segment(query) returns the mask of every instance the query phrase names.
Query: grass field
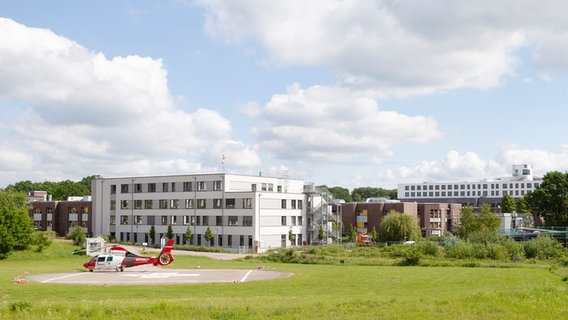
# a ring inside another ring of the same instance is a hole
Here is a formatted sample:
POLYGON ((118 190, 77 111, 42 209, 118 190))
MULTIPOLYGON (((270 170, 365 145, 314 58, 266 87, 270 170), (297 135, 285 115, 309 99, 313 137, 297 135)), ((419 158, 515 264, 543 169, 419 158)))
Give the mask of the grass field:
MULTIPOLYGON (((400 319, 563 319, 568 315, 568 284, 565 280, 566 268, 542 264, 503 265, 499 268, 367 266, 352 266, 347 259, 344 265, 306 265, 269 263, 270 269, 294 273, 294 277, 268 281, 243 283, 154 286, 102 286, 42 284, 36 283, 12 284, 12 278, 26 274, 81 271, 85 257, 69 255, 74 250, 69 243, 56 242, 45 253, 19 252, 0 262, 0 319, 400 319)), ((218 261, 200 257, 178 256, 171 268, 241 268, 256 268, 259 262, 247 261, 218 261)))

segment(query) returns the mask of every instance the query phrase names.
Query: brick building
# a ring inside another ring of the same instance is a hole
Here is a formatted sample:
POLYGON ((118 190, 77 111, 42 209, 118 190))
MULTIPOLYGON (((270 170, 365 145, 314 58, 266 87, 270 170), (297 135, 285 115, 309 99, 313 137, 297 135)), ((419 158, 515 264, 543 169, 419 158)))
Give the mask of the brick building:
POLYGON ((72 231, 75 227, 80 226, 86 230, 88 234, 92 234, 91 222, 92 202, 88 199, 91 197, 85 197, 78 201, 33 201, 29 202, 30 207, 29 214, 33 221, 36 230, 41 231, 54 231, 60 236, 65 236, 72 231))

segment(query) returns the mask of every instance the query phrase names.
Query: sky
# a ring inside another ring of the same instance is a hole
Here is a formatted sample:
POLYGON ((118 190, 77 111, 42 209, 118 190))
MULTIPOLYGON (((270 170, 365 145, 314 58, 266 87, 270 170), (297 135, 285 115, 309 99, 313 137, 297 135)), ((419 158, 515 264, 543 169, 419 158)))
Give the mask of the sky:
POLYGON ((510 175, 513 164, 531 164, 537 177, 551 171, 568 171, 568 1, 474 0, 470 1, 348 0, 275 1, 269 0, 160 0, 40 1, 0 1, 0 188, 21 181, 77 181, 94 174, 109 177, 189 174, 211 172, 291 177, 326 186, 396 188, 398 183, 417 182, 473 181, 510 175))

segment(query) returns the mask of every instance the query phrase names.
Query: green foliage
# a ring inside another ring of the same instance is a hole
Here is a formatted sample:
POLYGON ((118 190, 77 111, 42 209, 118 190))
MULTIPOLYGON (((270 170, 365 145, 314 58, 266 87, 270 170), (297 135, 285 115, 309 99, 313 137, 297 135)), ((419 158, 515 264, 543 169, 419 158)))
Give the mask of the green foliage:
POLYGON ((174 237, 173 229, 171 224, 169 224, 167 230, 166 235, 168 239, 173 239, 174 237))
POLYGON ((397 189, 389 189, 370 187, 359 187, 353 189, 351 193, 352 200, 359 201, 369 198, 378 197, 382 197, 392 199, 397 199, 397 189))
POLYGON ((527 201, 525 197, 521 197, 523 198, 519 198, 516 202, 516 212, 519 213, 530 213, 530 209, 527 201))
POLYGON ((346 202, 351 202, 352 198, 349 189, 343 187, 339 187, 337 186, 335 187, 327 188, 327 189, 332 195, 334 199, 341 199, 345 201, 346 202))
POLYGON ((214 236, 210 227, 208 226, 204 235, 204 238, 210 245, 210 241, 214 238, 214 236))
POLYGON ((91 194, 91 183, 93 179, 101 178, 99 175, 94 175, 84 178, 78 182, 67 180, 59 182, 51 182, 47 181, 43 182, 32 182, 28 180, 18 182, 13 185, 9 185, 6 187, 6 191, 22 192, 26 193, 30 191, 37 190, 45 191, 53 197, 53 200, 58 201, 66 200, 70 196, 83 196, 91 194))
POLYGON ((85 243, 87 234, 84 228, 77 226, 78 227, 74 227, 72 231, 67 235, 67 238, 72 240, 74 245, 77 246, 82 247, 80 246, 85 246, 85 243))
POLYGON ((351 242, 355 242, 357 235, 357 233, 355 227, 352 225, 351 224, 347 235, 348 237, 348 241, 351 242))
POLYGON ((516 211, 516 207, 514 198, 510 195, 509 194, 505 194, 502 199, 501 204, 501 212, 507 213, 511 213, 514 211, 516 211))
POLYGON ((292 228, 290 227, 288 234, 288 240, 291 242, 292 246, 294 244, 295 236, 294 236, 292 228))
POLYGON ((421 231, 415 218, 410 215, 393 212, 384 217, 380 225, 379 240, 383 242, 392 241, 396 241, 400 242, 405 241, 419 241, 421 238, 421 231))
POLYGON ((319 227, 318 236, 318 238, 321 242, 325 237, 325 236, 324 232, 323 227, 321 224, 319 227))
POLYGON ((33 237, 32 221, 28 214, 28 208, 26 204, 27 199, 25 193, 8 191, 0 191, 0 259, 5 259, 13 250, 23 250, 29 247, 33 241, 33 237))
POLYGON ((544 218, 545 225, 550 226, 564 226, 568 224, 568 173, 561 173, 556 171, 546 173, 539 188, 525 196, 531 210, 544 218))
POLYGON ((155 239, 156 233, 155 226, 153 225, 151 225, 149 232, 149 236, 152 242, 152 244, 155 244, 155 239))
POLYGON ((526 258, 542 260, 561 257, 565 256, 565 251, 561 244, 557 241, 551 237, 547 236, 537 236, 539 237, 524 242, 523 245, 524 251, 526 258))
POLYGON ((372 229, 371 234, 373 241, 377 241, 378 240, 378 236, 377 231, 375 226, 373 226, 372 229))
POLYGON ((463 207, 462 210, 460 220, 460 227, 456 230, 456 234, 463 239, 468 239, 473 234, 481 232, 482 233, 498 233, 500 224, 500 218, 491 212, 491 208, 489 204, 483 204, 480 209, 480 213, 474 213, 471 207, 463 207))
POLYGON ((191 227, 187 227, 186 231, 184 235, 184 238, 186 242, 191 241, 193 234, 191 230, 191 227))
POLYGON ((34 243, 36 246, 36 252, 42 253, 40 252, 42 252, 51 245, 55 236, 55 232, 51 231, 39 231, 41 232, 36 232, 34 236, 34 243))

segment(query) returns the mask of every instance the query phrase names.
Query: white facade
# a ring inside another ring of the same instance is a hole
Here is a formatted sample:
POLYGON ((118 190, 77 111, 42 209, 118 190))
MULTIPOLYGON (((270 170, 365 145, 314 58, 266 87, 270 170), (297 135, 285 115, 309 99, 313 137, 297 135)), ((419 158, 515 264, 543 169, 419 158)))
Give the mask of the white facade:
POLYGON ((304 182, 296 179, 239 175, 220 173, 216 174, 204 174, 169 176, 94 179, 92 189, 93 211, 93 234, 101 234, 113 236, 120 241, 143 243, 152 243, 149 234, 152 224, 156 230, 155 242, 167 234, 168 225, 172 226, 175 244, 209 245, 204 237, 208 227, 214 235, 211 245, 237 249, 245 247, 249 251, 261 251, 269 248, 299 245, 306 239, 305 216, 306 197, 303 192, 304 182), (186 242, 183 237, 189 227, 193 235, 192 239, 186 242), (292 241, 288 240, 290 229, 294 236, 292 241))
POLYGON ((428 201, 447 202, 453 202, 476 206, 482 203, 500 201, 504 195, 508 194, 515 198, 520 198, 539 187, 541 180, 534 179, 532 166, 527 164, 513 165, 512 176, 490 180, 449 182, 431 182, 399 184, 397 188, 398 199, 402 201, 411 201, 424 202, 428 201))

